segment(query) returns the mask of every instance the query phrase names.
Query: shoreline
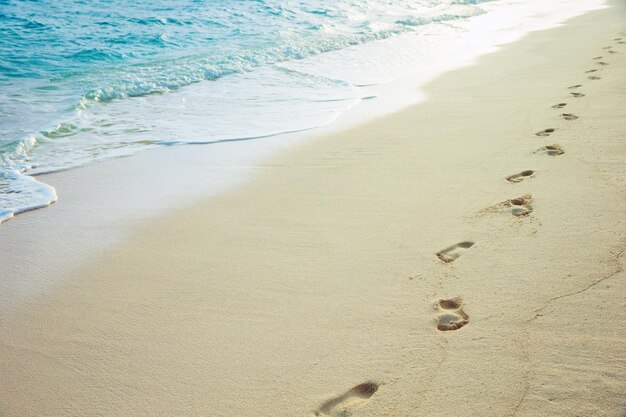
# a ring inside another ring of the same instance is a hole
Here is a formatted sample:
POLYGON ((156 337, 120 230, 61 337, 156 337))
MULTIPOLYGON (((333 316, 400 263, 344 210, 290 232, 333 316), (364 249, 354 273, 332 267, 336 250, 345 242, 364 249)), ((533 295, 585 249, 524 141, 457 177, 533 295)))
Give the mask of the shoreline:
MULTIPOLYGON (((9 311, 25 301, 47 291, 83 263, 88 263, 93 256, 123 241, 129 230, 168 214, 230 191, 241 185, 253 182, 265 162, 273 156, 325 136, 339 134, 422 103, 429 99, 423 88, 448 73, 472 66, 475 62, 537 31, 551 30, 547 25, 558 27, 581 10, 570 10, 525 23, 525 29, 511 29, 508 23, 503 24, 507 36, 499 35, 499 42, 487 42, 480 51, 467 54, 461 52, 463 42, 472 43, 470 39, 453 41, 450 46, 461 56, 453 66, 440 56, 434 60, 435 69, 428 68, 401 76, 391 82, 362 88, 362 97, 375 97, 375 100, 364 99, 356 108, 343 112, 334 122, 303 131, 275 135, 257 140, 208 145, 189 145, 150 149, 123 157, 115 157, 80 167, 34 176, 42 179, 44 187, 61 190, 58 201, 50 205, 22 213, 14 220, 0 223, 0 249, 8 276, 29 276, 37 278, 21 286, 10 287, 5 294, 0 295, 0 312, 9 311), (49 245, 51 241, 64 241, 67 225, 82 232, 60 245, 49 245), (29 265, 22 264, 21 259, 30 259, 29 265)), ((493 25, 505 11, 498 8, 485 15, 454 23, 472 32, 482 25, 493 25)), ((425 36, 437 36, 438 28, 424 28, 425 36)), ((346 51, 340 50, 326 54, 340 59, 346 51)), ((386 39, 374 48, 381 49, 394 39, 386 39)), ((591 11, 608 6, 590 4, 591 11)), ((419 38, 418 33, 408 33, 407 37, 419 38)), ((522 7, 519 12, 529 13, 522 7)))
MULTIPOLYGON (((481 58, 477 64, 442 75, 427 86, 428 101, 343 132, 333 133, 287 149, 252 167, 254 178, 219 196, 135 225, 131 232, 90 227, 91 239, 111 238, 116 243, 105 252, 94 255, 66 280, 25 306, 13 305, 0 323, 3 380, 0 389, 11 394, 0 402, 2 415, 308 415, 338 415, 342 408, 361 416, 399 415, 615 415, 626 387, 623 382, 624 329, 606 322, 623 315, 625 227, 619 213, 624 213, 624 81, 626 47, 616 42, 624 9, 615 5, 612 9, 590 12, 558 28, 531 33, 522 40, 481 58), (522 204, 528 215, 513 216, 512 199, 529 194, 534 200, 522 204), (558 143, 566 153, 552 156, 540 148, 558 143), (454 331, 437 331, 446 320, 465 324, 454 331), (507 182, 506 177, 532 169, 519 183, 507 182), (441 252, 453 261, 445 265, 435 255, 441 252), (571 113, 579 117, 572 121, 558 115, 571 113), (556 129, 547 136, 534 135, 545 129, 556 129), (550 108, 565 101, 564 109, 550 108)), ((28 278, 48 280, 53 272, 42 266, 28 278)), ((19 283, 6 289, 19 293, 19 283)))
MULTIPOLYGON (((419 103, 424 100, 421 88, 432 80, 450 71, 471 65, 481 56, 490 53, 535 31, 556 27, 573 17, 605 7, 604 0, 582 0, 580 4, 565 8, 558 3, 534 9, 513 1, 500 0, 506 7, 488 2, 481 5, 485 13, 443 24, 426 25, 415 30, 387 38, 296 60, 277 63, 258 70, 279 69, 296 73, 306 77, 319 77, 344 83, 354 88, 352 100, 345 99, 339 101, 351 101, 330 117, 319 119, 318 115, 312 118, 317 122, 274 133, 268 131, 250 132, 251 136, 214 137, 215 142, 205 138, 211 137, 208 131, 196 140, 177 138, 177 134, 192 134, 181 127, 160 140, 158 148, 138 150, 137 153, 183 145, 196 145, 209 146, 214 143, 259 140, 275 137, 296 142, 348 129, 419 103), (359 60, 358 56, 363 57, 374 56, 375 70, 350 70, 359 60)), ((23 199, 21 209, 7 209, 0 212, 0 224, 12 219, 15 215, 49 206, 57 201, 55 189, 44 182, 37 182, 37 190, 32 188, 32 180, 38 177, 45 180, 47 174, 54 174, 104 162, 110 159, 137 155, 123 151, 119 154, 106 156, 102 159, 49 170, 44 167, 29 169, 29 175, 17 174, 18 179, 10 182, 13 194, 23 197, 25 192, 40 196, 28 204, 23 199)), ((205 197, 219 193, 219 189, 206 192, 206 185, 187 192, 187 197, 193 194, 201 194, 205 197)), ((177 100, 186 101, 186 95, 171 94, 172 106, 177 107, 177 100)), ((243 148, 239 153, 244 154, 240 161, 232 162, 244 164, 250 159, 243 148)), ((118 114, 118 123, 125 124, 130 122, 118 114)), ((124 179, 115 178, 111 180, 123 185, 124 179)), ((108 176, 106 171, 91 176, 108 176)), ((179 179, 184 182, 188 177, 180 174, 179 179)), ((196 89, 207 89, 202 83, 196 89)), ((174 161, 174 170, 181 167, 174 161)), ((35 165, 41 162, 34 156, 35 165)), ((170 190, 169 194, 176 197, 176 193, 170 190)), ((225 152, 224 157, 228 158, 232 156, 225 152)), ((146 114, 135 117, 147 118, 146 114)), ((211 157, 205 157, 208 163, 211 157)), ((157 183, 159 178, 152 180, 157 183)))

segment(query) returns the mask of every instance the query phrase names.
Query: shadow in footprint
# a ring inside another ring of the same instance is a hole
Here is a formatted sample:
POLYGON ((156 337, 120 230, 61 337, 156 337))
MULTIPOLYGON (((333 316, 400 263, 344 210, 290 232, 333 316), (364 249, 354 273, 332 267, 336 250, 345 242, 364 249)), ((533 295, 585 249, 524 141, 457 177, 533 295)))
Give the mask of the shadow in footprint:
POLYGON ((579 85, 573 85, 566 88, 570 89, 576 89, 582 86, 583 85, 577 84, 579 85))
POLYGON ((575 120, 579 117, 571 113, 563 113, 559 115, 565 120, 575 120))
POLYGON ((598 76, 589 76, 588 79, 593 80, 599 80, 602 78, 598 76))
POLYGON ((611 54, 615 54, 618 52, 616 51, 610 50, 609 53, 611 54))
POLYGON ((462 309, 463 302, 460 297, 449 299, 440 299, 437 303, 438 309, 443 312, 436 317, 437 328, 440 331, 451 331, 460 329, 469 323, 469 317, 462 309))
POLYGON ((464 251, 472 247, 475 243, 471 241, 463 241, 438 252, 436 255, 439 259, 445 263, 450 263, 454 261, 459 258, 464 251))
POLYGON ((541 137, 545 137, 549 136, 556 131, 555 130, 554 128, 548 128, 541 131, 535 133, 535 135, 541 137))
POLYGON ((584 72, 586 73, 592 73, 598 71, 597 69, 592 69, 590 70, 584 72))
POLYGON ((568 104, 566 103, 559 103, 557 104, 556 104, 550 107, 557 109, 560 109, 565 107, 568 104))
POLYGON ((532 170, 526 170, 516 174, 512 175, 506 178, 507 181, 514 183, 518 183, 528 178, 530 178, 534 176, 534 171, 532 170))
POLYGON ((601 56, 596 56, 598 57, 594 57, 593 60, 598 60, 604 58, 601 56))
POLYGON ((365 382, 354 387, 342 395, 331 399, 322 404, 315 412, 315 416, 340 417, 344 417, 352 415, 352 411, 363 406, 377 392, 379 385, 373 382, 365 382))
POLYGON ((534 153, 545 153, 550 156, 557 156, 561 155, 565 153, 561 146, 557 144, 553 144, 551 145, 547 145, 540 148, 535 151, 534 153))
POLYGON ((603 61, 600 61, 596 62, 596 65, 600 65, 605 66, 609 65, 609 63, 603 61))
POLYGON ((577 92, 571 92, 570 95, 577 98, 584 97, 585 97, 585 94, 577 92))

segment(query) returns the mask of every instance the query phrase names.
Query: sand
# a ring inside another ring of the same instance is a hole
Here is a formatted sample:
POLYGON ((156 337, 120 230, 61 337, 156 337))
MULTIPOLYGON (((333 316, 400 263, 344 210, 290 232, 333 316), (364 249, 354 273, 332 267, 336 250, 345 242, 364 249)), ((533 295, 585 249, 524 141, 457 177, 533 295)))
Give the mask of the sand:
POLYGON ((626 221, 626 38, 623 5, 615 6, 576 18, 561 27, 536 33, 481 59, 476 65, 443 75, 427 87, 428 101, 341 133, 321 137, 269 159, 255 169, 255 180, 224 194, 138 225, 114 246, 80 264, 61 283, 0 319, 0 416, 431 416, 623 416, 626 387, 625 273, 626 221))

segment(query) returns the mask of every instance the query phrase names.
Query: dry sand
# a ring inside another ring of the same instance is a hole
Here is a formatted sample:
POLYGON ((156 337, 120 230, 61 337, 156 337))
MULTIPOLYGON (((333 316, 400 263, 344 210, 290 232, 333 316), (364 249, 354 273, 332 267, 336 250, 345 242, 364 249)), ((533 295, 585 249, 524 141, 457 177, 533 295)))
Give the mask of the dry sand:
POLYGON ((328 416, 623 416, 626 387, 625 273, 626 221, 626 38, 623 5, 581 16, 560 28, 534 33, 471 66, 442 76, 427 87, 429 101, 349 131, 316 140, 266 161, 251 184, 136 228, 124 242, 81 267, 60 286, 0 320, 0 416, 14 416, 328 416))

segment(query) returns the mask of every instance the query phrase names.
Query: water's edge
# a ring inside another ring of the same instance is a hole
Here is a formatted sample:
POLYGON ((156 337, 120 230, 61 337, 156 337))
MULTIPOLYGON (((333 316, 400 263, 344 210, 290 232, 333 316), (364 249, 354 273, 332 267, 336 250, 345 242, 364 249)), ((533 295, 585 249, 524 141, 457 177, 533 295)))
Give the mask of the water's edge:
MULTIPOLYGON (((279 136, 278 142, 299 143, 300 138, 347 127, 371 118, 399 110, 424 99, 418 89, 440 74, 471 64, 481 55, 497 50, 499 46, 517 40, 529 32, 555 26, 566 19, 601 6, 603 2, 596 0, 581 0, 574 8, 570 3, 565 11, 564 2, 544 6, 540 11, 534 4, 529 6, 515 1, 502 1, 480 4, 486 12, 467 19, 454 19, 449 23, 420 24, 418 29, 392 37, 296 60, 279 62, 258 68, 268 80, 276 76, 279 83, 283 81, 282 74, 312 81, 317 91, 303 89, 304 83, 293 86, 304 97, 299 103, 286 102, 289 108, 277 106, 265 126, 257 124, 232 138, 225 131, 208 137, 202 126, 211 124, 204 113, 207 108, 189 103, 209 97, 220 103, 220 95, 227 97, 230 92, 218 89, 209 81, 195 83, 164 96, 149 94, 138 98, 130 106, 143 109, 138 113, 127 111, 128 101, 106 105, 106 116, 130 131, 135 119, 153 119, 156 112, 166 109, 168 113, 161 115, 162 123, 157 128, 164 140, 149 133, 150 139, 138 140, 123 147, 114 146, 96 154, 89 148, 82 157, 73 150, 66 160, 53 155, 59 148, 51 148, 50 156, 39 150, 39 156, 54 162, 37 166, 28 159, 3 173, 9 185, 0 190, 7 200, 0 207, 0 223, 20 213, 44 207, 57 201, 57 192, 42 176, 35 179, 31 175, 61 171, 116 157, 132 155, 140 150, 187 145, 211 145, 214 154, 217 144, 262 140, 270 148, 269 138, 279 136), (369 68, 354 68, 359 57, 369 57, 369 68), (297 122, 283 121, 282 113, 296 116, 297 122), (281 120, 279 129, 275 131, 276 120, 281 120), (323 90, 330 83, 332 89, 323 90)), ((267 154, 256 147, 238 147, 240 162, 233 155, 234 148, 227 151, 235 166, 267 154)), ((55 138, 55 143, 83 132, 75 125, 62 124, 46 134, 55 138)), ((245 74, 226 75, 233 86, 248 87, 245 74)), ((89 146, 94 137, 108 135, 107 131, 92 132, 94 127, 89 124, 84 142, 89 146)), ((102 117, 96 110, 88 117, 102 117)), ((165 171, 177 171, 164 166, 165 171)), ((218 190, 208 190, 209 195, 218 190)))

